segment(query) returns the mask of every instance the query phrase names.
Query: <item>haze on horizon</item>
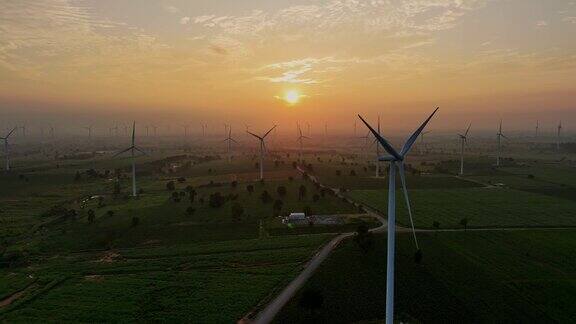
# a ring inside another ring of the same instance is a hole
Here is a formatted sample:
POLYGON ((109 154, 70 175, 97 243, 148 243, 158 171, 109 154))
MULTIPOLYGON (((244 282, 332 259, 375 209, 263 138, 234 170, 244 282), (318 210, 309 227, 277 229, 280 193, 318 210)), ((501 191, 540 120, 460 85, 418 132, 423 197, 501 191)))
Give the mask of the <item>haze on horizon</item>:
POLYGON ((435 106, 442 106, 440 118, 434 124, 435 128, 454 129, 472 120, 480 127, 492 129, 499 118, 505 118, 508 127, 520 129, 538 119, 552 129, 560 118, 568 131, 576 121, 576 1, 544 0, 410 0, 403 1, 309 0, 188 1, 184 0, 143 1, 139 0, 0 0, 0 127, 23 121, 78 121, 116 119, 160 120, 164 122, 197 121, 249 122, 264 127, 272 122, 292 122, 304 119, 311 122, 350 123, 357 112, 370 116, 383 115, 383 124, 392 127, 411 127, 435 106))

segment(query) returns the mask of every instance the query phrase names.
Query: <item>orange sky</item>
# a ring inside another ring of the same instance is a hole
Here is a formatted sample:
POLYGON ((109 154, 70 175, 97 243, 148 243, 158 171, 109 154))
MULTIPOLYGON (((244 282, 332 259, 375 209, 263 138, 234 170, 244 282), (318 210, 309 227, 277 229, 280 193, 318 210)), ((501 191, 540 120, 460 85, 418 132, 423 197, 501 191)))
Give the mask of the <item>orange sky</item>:
POLYGON ((40 117, 50 119, 65 113, 84 119, 108 116, 118 119, 170 120, 249 121, 255 124, 301 120, 349 124, 356 113, 385 116, 390 126, 412 125, 411 118, 418 118, 437 105, 442 108, 437 127, 454 127, 454 123, 473 118, 488 128, 501 117, 510 119, 511 124, 531 123, 536 119, 552 122, 558 119, 576 122, 576 40, 576 1, 502 0, 458 0, 356 1, 352 0, 268 1, 259 0, 241 1, 31 0, 27 1, 0 1, 0 117, 7 123, 40 117), (302 96, 299 103, 289 106, 282 98, 287 91, 298 91, 302 96))

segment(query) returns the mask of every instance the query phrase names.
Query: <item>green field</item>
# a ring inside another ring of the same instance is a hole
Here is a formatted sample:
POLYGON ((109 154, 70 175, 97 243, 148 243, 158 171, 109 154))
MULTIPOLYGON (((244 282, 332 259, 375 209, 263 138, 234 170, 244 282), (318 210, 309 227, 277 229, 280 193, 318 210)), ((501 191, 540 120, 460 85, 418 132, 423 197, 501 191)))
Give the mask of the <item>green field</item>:
MULTIPOLYGON (((409 235, 398 235, 396 266, 396 319, 412 320, 424 322, 572 322, 576 319, 576 310, 572 306, 576 300, 576 262, 572 256, 575 252, 576 238, 573 230, 564 231, 496 232, 467 232, 428 234, 419 236, 424 255, 422 263, 417 265, 413 259, 414 247, 409 235)), ((334 252, 305 286, 275 320, 279 323, 342 323, 383 320, 385 313, 386 257, 385 236, 377 236, 376 249, 365 254, 350 240, 334 252), (318 291, 324 299, 321 308, 313 312, 300 308, 299 300, 305 290, 318 291)))
MULTIPOLYGON (((440 222, 442 228, 461 228, 460 220, 466 217, 469 221, 468 227, 537 227, 576 226, 576 202, 560 198, 522 191, 502 188, 467 188, 469 189, 431 190, 409 190, 410 199, 412 204, 415 226, 422 228, 431 228, 434 221, 440 222)), ((347 193, 351 198, 374 208, 386 215, 388 190, 357 190, 347 193)), ((409 226, 409 221, 402 192, 397 190, 397 222, 402 225, 409 226)))

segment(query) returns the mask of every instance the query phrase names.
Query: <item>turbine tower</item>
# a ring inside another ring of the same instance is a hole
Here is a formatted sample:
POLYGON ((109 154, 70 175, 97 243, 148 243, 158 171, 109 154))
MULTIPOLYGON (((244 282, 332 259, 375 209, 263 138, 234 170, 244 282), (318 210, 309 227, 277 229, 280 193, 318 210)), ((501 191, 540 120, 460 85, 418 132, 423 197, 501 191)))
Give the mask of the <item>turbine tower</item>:
POLYGON ((277 127, 277 125, 275 125, 267 132, 262 136, 257 135, 248 131, 246 132, 253 136, 257 138, 260 142, 260 180, 264 180, 263 172, 264 174, 264 168, 263 164, 264 160, 264 152, 266 148, 265 145, 265 139, 269 134, 269 133, 277 127))
POLYGON ((93 126, 91 125, 87 126, 85 126, 84 129, 86 129, 88 132, 88 137, 91 138, 92 136, 92 132, 93 126))
POLYGON ((560 121, 557 127, 557 150, 559 153, 560 149, 560 144, 561 132, 562 126, 561 121, 560 121))
POLYGON ((306 139, 310 139, 310 137, 304 136, 301 129, 299 123, 298 125, 298 129, 299 135, 298 139, 300 151, 299 149, 299 157, 300 161, 302 161, 303 151, 303 140, 306 139))
POLYGON ((131 146, 128 148, 115 154, 114 157, 129 151, 131 152, 132 168, 132 185, 133 197, 137 197, 136 178, 135 155, 135 151, 139 151, 141 153, 146 155, 146 153, 140 148, 135 145, 135 121, 134 123, 133 121, 131 146))
POLYGON ((539 138, 538 137, 539 123, 538 119, 536 122, 535 131, 535 139, 539 138))
POLYGON ((231 160, 231 142, 238 144, 238 142, 231 137, 231 125, 228 129, 227 139, 226 137, 223 141, 227 141, 227 147, 228 161, 230 164, 231 160))
POLYGON ((464 135, 460 134, 458 134, 461 144, 461 148, 460 167, 460 175, 463 175, 464 173, 464 150, 465 146, 467 143, 467 139, 468 133, 470 129, 471 125, 471 123, 470 123, 464 135))
POLYGON ((499 129, 497 135, 497 143, 498 147, 497 154, 497 161, 496 166, 500 166, 501 150, 501 138, 509 139, 502 133, 502 120, 500 120, 499 129))
POLYGON ((187 137, 188 135, 188 128, 191 126, 187 124, 181 125, 182 129, 183 127, 184 132, 184 136, 187 137))
POLYGON ((2 137, 0 137, 4 142, 4 147, 5 161, 5 165, 6 171, 9 171, 10 169, 9 148, 8 139, 17 128, 18 127, 14 127, 6 136, 2 137))
POLYGON ((386 324, 393 324, 394 316, 394 283, 395 239, 395 214, 396 210, 395 206, 396 200, 396 196, 395 192, 396 186, 396 167, 398 167, 399 171, 406 203, 416 247, 419 250, 415 232, 405 179, 404 162, 406 156, 422 131, 439 108, 436 108, 434 111, 412 135, 408 138, 400 152, 398 152, 375 130, 359 115, 359 117, 377 139, 379 143, 390 156, 379 157, 381 161, 386 161, 390 163, 388 198, 387 251, 387 270, 386 293, 386 324))

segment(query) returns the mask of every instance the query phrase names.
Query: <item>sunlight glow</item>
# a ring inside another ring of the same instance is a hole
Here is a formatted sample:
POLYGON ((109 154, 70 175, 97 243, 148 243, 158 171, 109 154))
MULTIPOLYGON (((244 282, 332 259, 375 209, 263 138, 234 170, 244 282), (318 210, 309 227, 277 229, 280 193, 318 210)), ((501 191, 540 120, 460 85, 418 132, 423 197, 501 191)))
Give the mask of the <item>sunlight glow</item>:
POLYGON ((286 92, 284 96, 284 100, 289 104, 292 105, 296 104, 300 101, 301 97, 301 95, 298 91, 294 90, 290 90, 286 92))

